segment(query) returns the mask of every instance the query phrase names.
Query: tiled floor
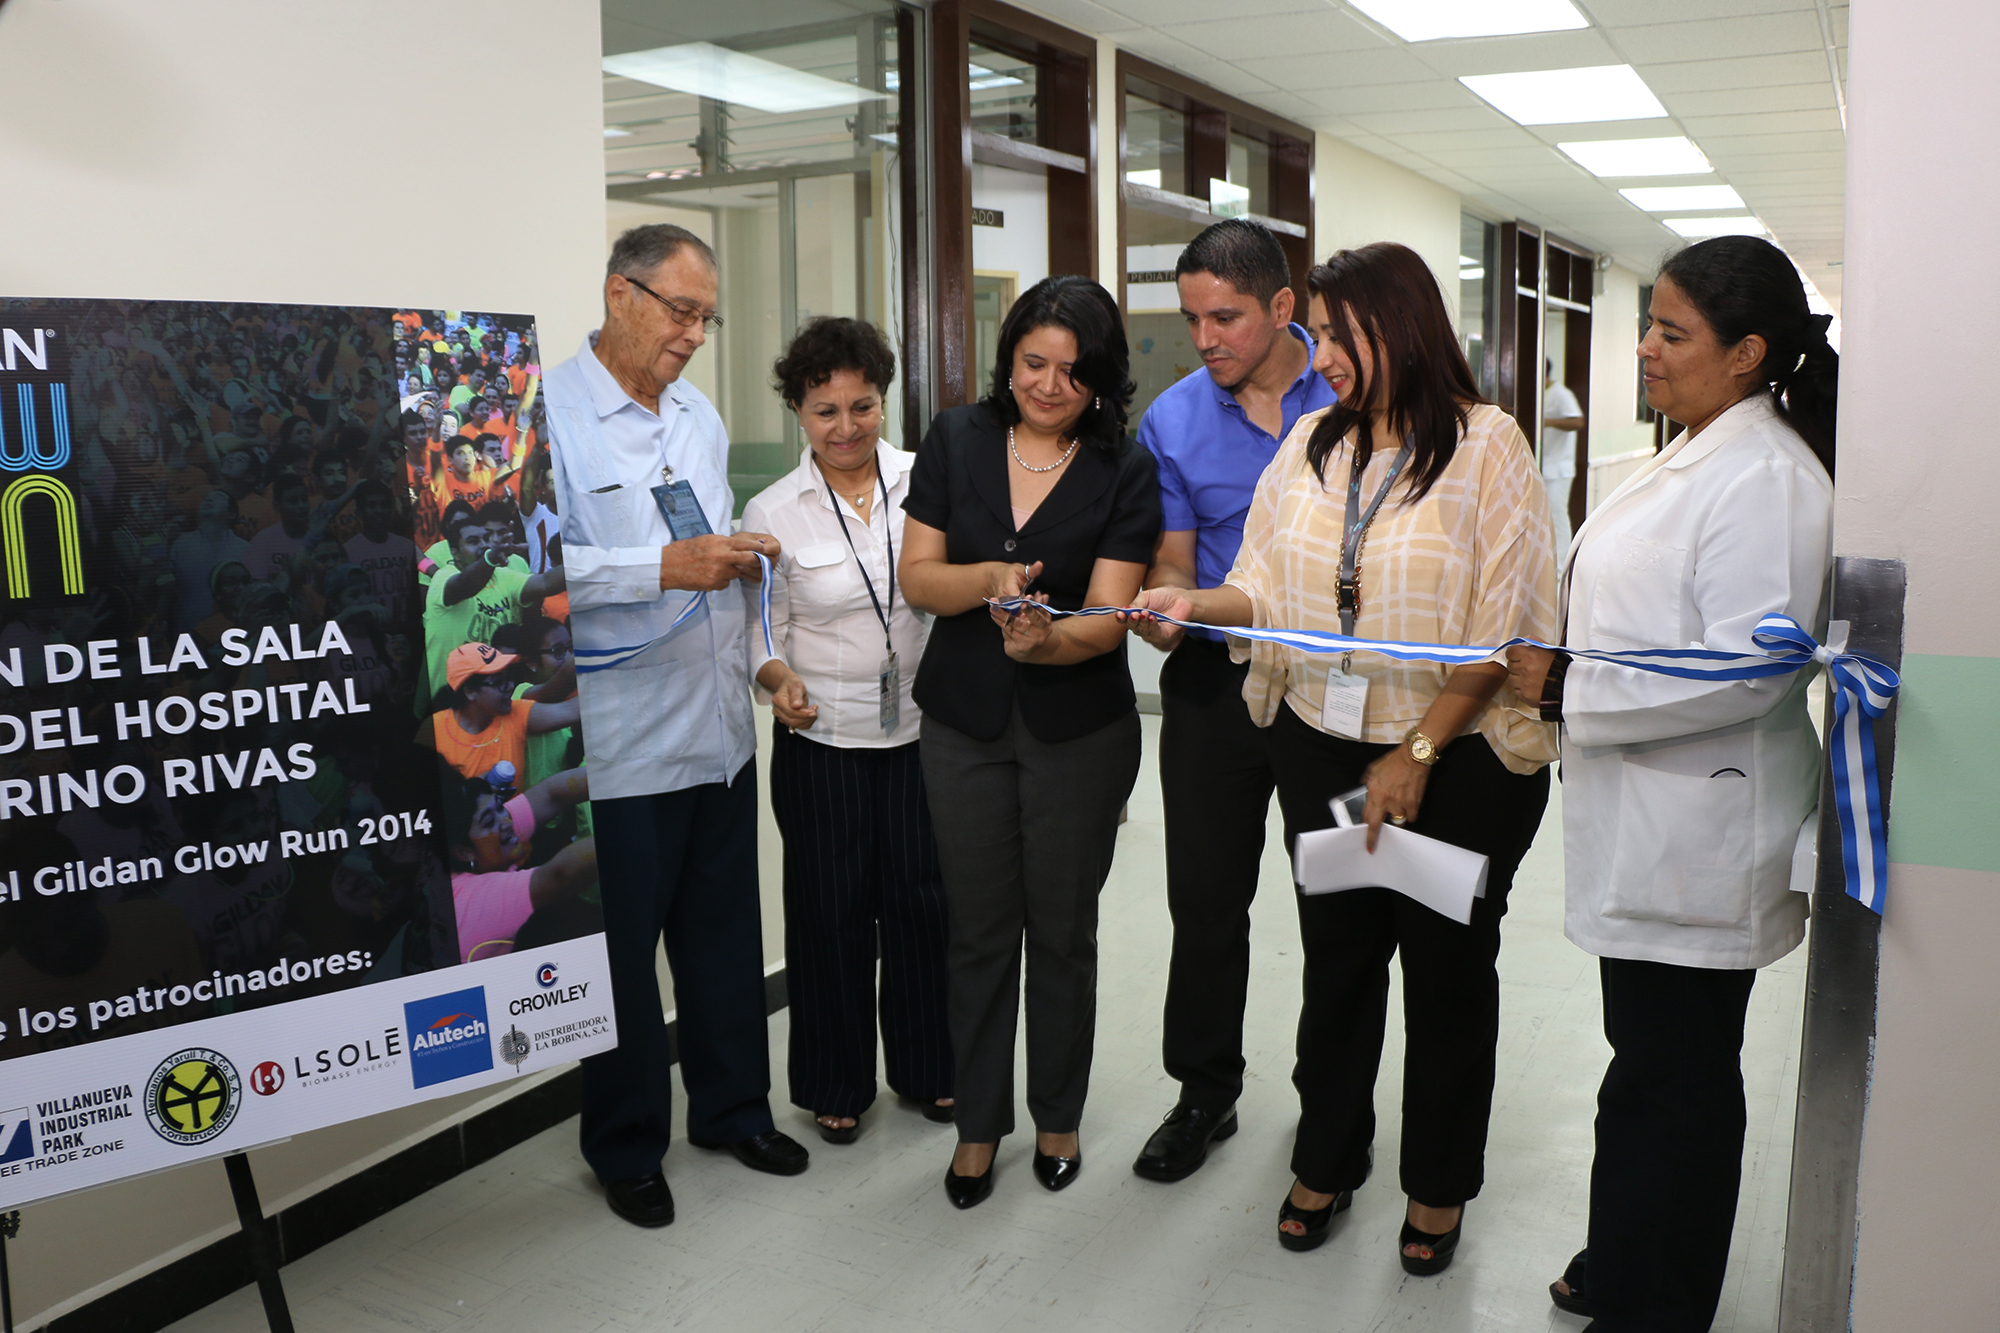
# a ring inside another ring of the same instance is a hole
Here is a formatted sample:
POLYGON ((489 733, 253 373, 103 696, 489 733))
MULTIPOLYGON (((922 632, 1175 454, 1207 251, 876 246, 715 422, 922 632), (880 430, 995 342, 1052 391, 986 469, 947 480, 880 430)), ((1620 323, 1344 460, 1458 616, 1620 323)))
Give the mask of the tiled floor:
MULTIPOLYGON (((1604 1064, 1595 964, 1561 937, 1560 811, 1553 804, 1515 890, 1503 952, 1502 1042, 1485 1192, 1471 1206, 1458 1262, 1439 1279, 1408 1279, 1396 1264, 1394 1240, 1404 1204, 1395 1186, 1401 1046, 1392 1034, 1378 1089, 1380 1170, 1322 1249, 1302 1256, 1281 1250, 1273 1235, 1297 1104, 1288 1082, 1300 955, 1286 869, 1274 821, 1256 927, 1242 1130, 1192 1179, 1167 1187, 1133 1177, 1128 1163, 1174 1094, 1158 1067, 1158 1028, 1168 942, 1158 790, 1149 768, 1134 795, 1103 909, 1100 1023, 1080 1182, 1059 1196, 1042 1192, 1027 1169, 1033 1138, 1025 1129, 1002 1146, 994 1198, 967 1214, 952 1210, 940 1187, 953 1136, 892 1101, 877 1102, 854 1146, 821 1145, 803 1112, 782 1108, 779 1124, 814 1149, 812 1170, 792 1180, 755 1175, 725 1156, 676 1144, 666 1163, 680 1218, 664 1231, 639 1231, 613 1218, 577 1154, 572 1121, 288 1267, 283 1274, 300 1330, 729 1330, 846 1333, 1055 1329, 1400 1331, 1577 1330, 1582 1322, 1552 1310, 1545 1289, 1583 1239, 1594 1092, 1604 1064)), ((1765 972, 1754 993, 1745 1061, 1751 1121, 1731 1271, 1715 1329, 1748 1332, 1775 1328, 1804 967, 1804 950, 1765 972)), ((263 1327, 255 1289, 247 1289, 175 1327, 218 1333, 263 1327)), ((773 1067, 783 1077, 784 1015, 771 1021, 773 1067)), ((1147 718, 1149 765, 1158 722, 1147 718)))

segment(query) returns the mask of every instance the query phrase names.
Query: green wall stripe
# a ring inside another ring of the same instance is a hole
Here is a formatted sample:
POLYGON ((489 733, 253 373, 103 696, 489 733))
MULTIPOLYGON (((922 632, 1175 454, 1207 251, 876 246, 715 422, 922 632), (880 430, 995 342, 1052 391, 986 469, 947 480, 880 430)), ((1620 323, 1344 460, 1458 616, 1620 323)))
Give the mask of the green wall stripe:
POLYGON ((2000 657, 1909 655, 1903 661, 1889 839, 1891 861, 2000 873, 2000 657))

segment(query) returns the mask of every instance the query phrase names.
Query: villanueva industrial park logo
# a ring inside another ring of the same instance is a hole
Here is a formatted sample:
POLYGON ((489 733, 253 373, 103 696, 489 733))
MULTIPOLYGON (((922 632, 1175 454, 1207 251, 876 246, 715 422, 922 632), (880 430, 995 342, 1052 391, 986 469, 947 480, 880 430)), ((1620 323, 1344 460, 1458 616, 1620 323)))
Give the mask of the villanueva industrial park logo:
POLYGON ((0 547, 4 547, 6 596, 11 599, 81 596, 86 591, 76 496, 67 484, 56 475, 70 464, 72 456, 66 363, 62 337, 57 329, 0 327, 0 371, 11 378, 0 386, 0 547))

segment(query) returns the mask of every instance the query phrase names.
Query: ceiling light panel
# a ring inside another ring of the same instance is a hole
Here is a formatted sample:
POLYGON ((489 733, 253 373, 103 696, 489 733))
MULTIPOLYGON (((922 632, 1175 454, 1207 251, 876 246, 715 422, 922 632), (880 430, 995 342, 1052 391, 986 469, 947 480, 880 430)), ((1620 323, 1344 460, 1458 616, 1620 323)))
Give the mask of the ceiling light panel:
POLYGON ((1732 217, 1672 218, 1662 220, 1666 226, 1680 236, 1690 239, 1706 239, 1721 236, 1766 236, 1769 230, 1754 216, 1732 217))
POLYGON ((886 100, 886 95, 705 42, 696 42, 604 57, 602 67, 611 74, 660 87, 775 114, 852 105, 868 100, 886 100))
POLYGON ((1727 185, 1693 185, 1688 186, 1638 187, 1620 189, 1619 194, 1640 209, 1655 212, 1714 209, 1739 209, 1746 206, 1736 190, 1727 185))
POLYGON ((1556 145, 1561 151, 1598 177, 1638 177, 1668 175, 1698 175, 1711 173, 1712 167, 1696 146, 1683 135, 1657 138, 1564 142, 1556 145))
POLYGON ((1351 6, 1410 42, 1582 29, 1589 23, 1569 0, 1349 0, 1351 6))
POLYGON ((1458 81, 1504 114, 1523 126, 1664 118, 1668 113, 1631 65, 1608 65, 1566 69, 1464 76, 1458 81))

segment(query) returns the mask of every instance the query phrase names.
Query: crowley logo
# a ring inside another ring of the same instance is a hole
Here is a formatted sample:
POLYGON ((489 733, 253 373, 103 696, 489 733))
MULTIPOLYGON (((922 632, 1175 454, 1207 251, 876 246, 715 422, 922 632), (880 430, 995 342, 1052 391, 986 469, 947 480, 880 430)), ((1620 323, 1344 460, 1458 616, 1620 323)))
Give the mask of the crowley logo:
POLYGON ((537 981, 544 989, 514 999, 509 1003, 508 1011, 511 1016, 519 1016, 585 999, 591 982, 573 983, 567 986, 557 986, 554 965, 544 964, 537 975, 537 981))
POLYGON ((559 977, 557 966, 552 962, 546 962, 538 968, 536 975, 537 984, 544 989, 552 988, 556 983, 559 977))
POLYGON ((488 1028, 485 993, 483 985, 404 1004, 414 1087, 421 1088, 493 1069, 493 1047, 488 1028))

